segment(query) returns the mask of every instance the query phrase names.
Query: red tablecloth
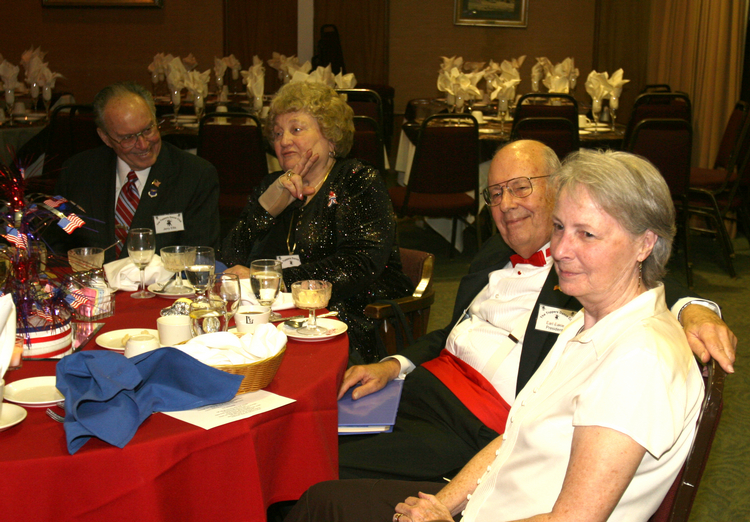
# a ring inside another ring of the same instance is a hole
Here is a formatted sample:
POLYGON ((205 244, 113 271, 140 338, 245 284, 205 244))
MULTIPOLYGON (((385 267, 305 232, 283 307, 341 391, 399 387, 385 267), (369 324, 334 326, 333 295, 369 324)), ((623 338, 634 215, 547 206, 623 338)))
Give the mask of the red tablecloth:
MULTIPOLYGON (((154 414, 142 424, 132 441, 122 450, 93 438, 75 455, 68 454, 62 425, 48 418, 42 408, 27 408, 28 417, 20 424, 0 433, 0 487, 3 499, 1 512, 5 520, 21 521, 60 520, 93 521, 222 520, 265 521, 266 507, 274 502, 295 499, 312 484, 338 477, 336 390, 346 367, 348 346, 346 334, 324 342, 288 342, 285 357, 272 383, 265 389, 296 400, 293 404, 207 431, 160 413, 154 414)), ((164 299, 136 300, 123 293, 117 296, 116 313, 99 333, 124 328, 154 328, 158 310, 171 303, 164 299)), ((24 361, 22 370, 6 373, 6 382, 34 376, 55 374, 55 361, 24 361)), ((85 349, 98 348, 92 339, 85 349)))

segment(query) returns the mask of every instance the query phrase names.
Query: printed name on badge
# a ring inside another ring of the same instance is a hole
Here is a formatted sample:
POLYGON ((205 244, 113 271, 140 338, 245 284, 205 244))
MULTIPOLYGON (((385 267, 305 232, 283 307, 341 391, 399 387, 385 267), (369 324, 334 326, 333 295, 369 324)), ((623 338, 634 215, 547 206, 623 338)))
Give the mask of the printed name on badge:
POLYGON ((539 312, 536 323, 535 329, 541 331, 556 333, 560 333, 569 323, 576 312, 571 310, 567 310, 542 304, 540 304, 539 312))
POLYGON ((154 216, 155 233, 158 234, 172 232, 184 231, 183 213, 174 213, 172 214, 163 214, 154 216))
POLYGON ((275 258, 282 263, 282 268, 288 268, 302 265, 299 255, 280 255, 275 258))

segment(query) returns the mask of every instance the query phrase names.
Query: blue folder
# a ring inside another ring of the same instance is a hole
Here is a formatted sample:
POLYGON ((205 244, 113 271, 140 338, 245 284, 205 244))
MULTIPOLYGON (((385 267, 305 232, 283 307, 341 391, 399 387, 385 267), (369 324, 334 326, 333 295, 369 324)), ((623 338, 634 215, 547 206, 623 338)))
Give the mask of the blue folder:
POLYGON ((403 385, 403 379, 396 379, 391 381, 381 390, 356 400, 352 400, 352 391, 356 388, 350 388, 338 402, 339 435, 354 435, 384 433, 391 432, 395 422, 403 385))

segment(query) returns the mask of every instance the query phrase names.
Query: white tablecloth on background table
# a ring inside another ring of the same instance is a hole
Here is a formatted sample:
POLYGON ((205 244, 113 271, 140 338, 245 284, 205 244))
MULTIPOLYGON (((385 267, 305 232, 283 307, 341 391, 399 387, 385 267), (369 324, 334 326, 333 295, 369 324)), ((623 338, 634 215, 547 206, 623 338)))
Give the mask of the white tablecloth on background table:
POLYGON ((11 127, 7 125, 0 127, 0 161, 6 165, 13 159, 13 155, 9 152, 9 146, 15 153, 33 137, 44 129, 46 125, 35 125, 15 126, 11 127))

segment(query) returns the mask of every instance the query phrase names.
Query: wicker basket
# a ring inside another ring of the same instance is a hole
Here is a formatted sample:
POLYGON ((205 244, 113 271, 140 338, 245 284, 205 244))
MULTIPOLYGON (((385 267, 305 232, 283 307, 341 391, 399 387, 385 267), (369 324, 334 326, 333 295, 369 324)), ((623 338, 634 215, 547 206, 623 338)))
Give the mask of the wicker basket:
POLYGON ((213 366, 213 367, 231 374, 240 375, 244 377, 238 390, 237 395, 255 391, 262 389, 269 385, 273 379, 283 359, 286 348, 286 344, 276 355, 270 358, 248 364, 213 366))

